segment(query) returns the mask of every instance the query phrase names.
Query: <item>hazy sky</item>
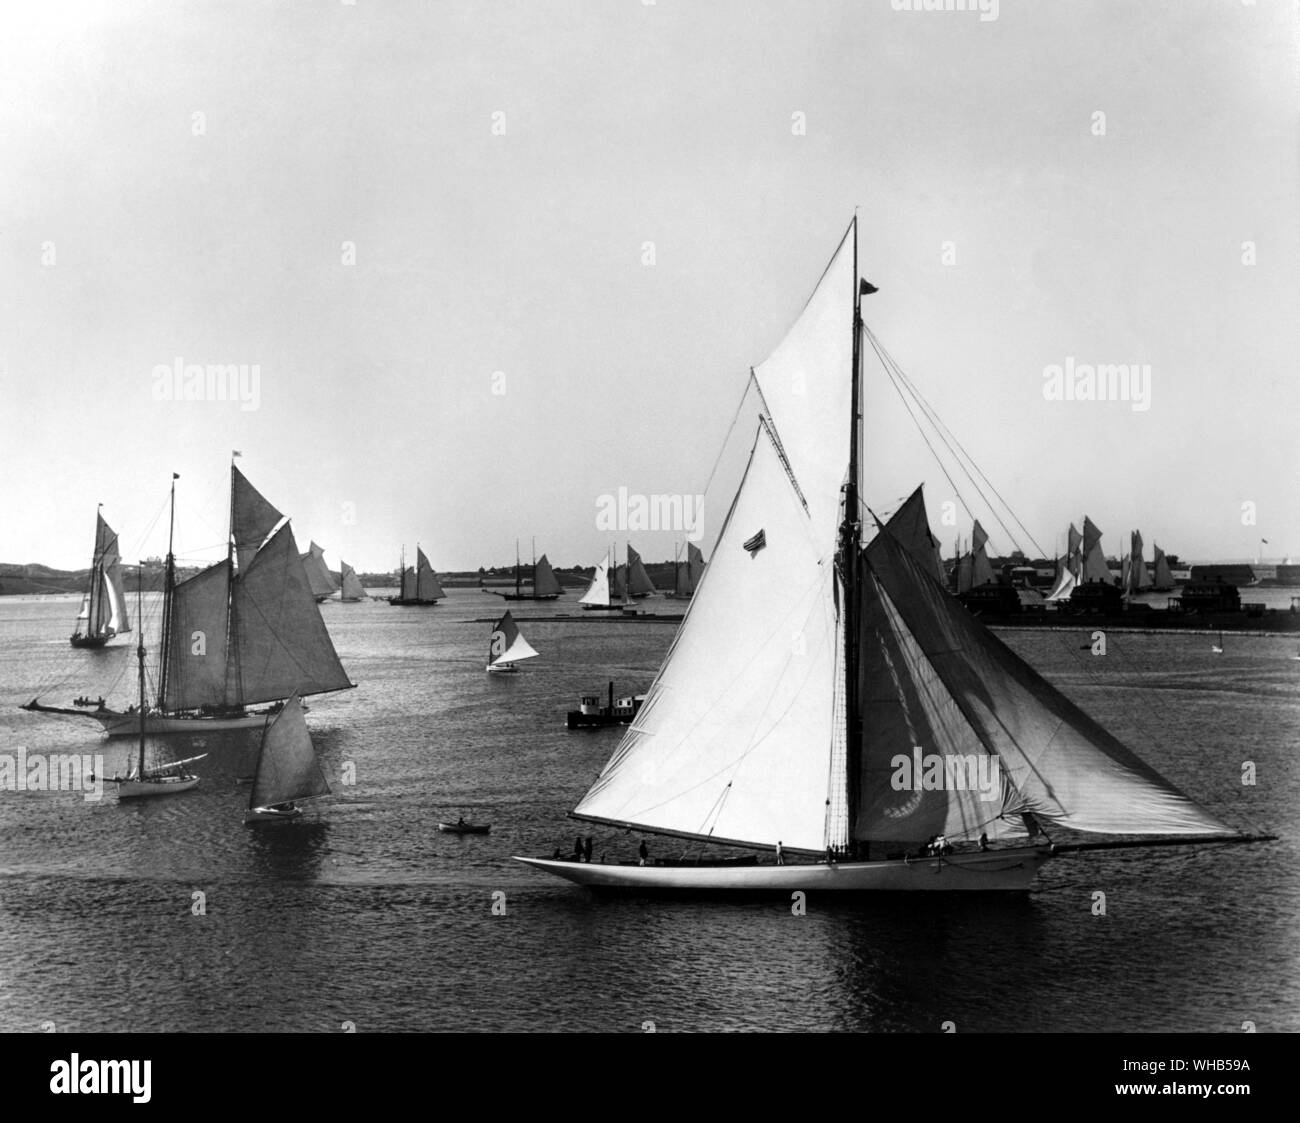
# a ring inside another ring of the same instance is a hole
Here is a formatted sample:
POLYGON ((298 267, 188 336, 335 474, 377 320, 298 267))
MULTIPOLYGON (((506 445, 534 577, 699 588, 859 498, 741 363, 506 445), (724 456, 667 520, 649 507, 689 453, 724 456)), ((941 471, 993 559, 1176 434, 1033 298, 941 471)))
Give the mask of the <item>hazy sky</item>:
MULTIPOLYGON (((1131 527, 1186 558, 1300 555, 1298 66, 1294 3, 1001 0, 996 13, 894 11, 903 1, 800 2, 643 0, 299 3, 39 3, 6 6, 0 21, 0 561, 87 565, 98 501, 130 558, 166 551, 165 500, 171 471, 179 472, 177 551, 187 559, 218 556, 227 521, 229 454, 307 540, 365 570, 389 569, 418 539, 439 570, 512 559, 516 537, 561 565, 593 564, 615 537, 596 528, 601 494, 700 494, 752 366, 767 356, 799 311, 858 206, 861 271, 881 289, 864 304, 867 321, 1049 554, 1086 511, 1112 554, 1131 527), (1046 401, 1044 370, 1069 363, 1150 366, 1149 401, 1046 401), (167 401, 157 366, 245 364, 248 401, 167 401)), ((953 496, 877 363, 867 362, 866 500, 882 514, 921 481, 945 548, 970 524, 943 525, 939 507, 953 496)), ((648 561, 671 556, 678 533, 630 535, 648 561)), ((996 523, 986 520, 995 553, 1012 547, 996 523)))

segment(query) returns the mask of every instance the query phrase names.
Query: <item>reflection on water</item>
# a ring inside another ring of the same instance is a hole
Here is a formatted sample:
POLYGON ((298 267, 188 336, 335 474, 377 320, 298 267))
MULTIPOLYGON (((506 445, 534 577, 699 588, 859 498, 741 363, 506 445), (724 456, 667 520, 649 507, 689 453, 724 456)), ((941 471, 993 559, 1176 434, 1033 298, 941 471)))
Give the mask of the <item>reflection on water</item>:
MULTIPOLYGON (((432 610, 329 604, 321 608, 357 691, 309 700, 308 723, 332 791, 297 821, 244 826, 259 730, 149 740, 149 749, 177 758, 206 752, 193 793, 118 804, 110 786, 97 804, 72 793, 0 792, 0 1029, 163 1030, 421 1030, 606 1031, 735 1030, 956 1031, 1210 1030, 1299 1028, 1295 793, 1300 776, 1300 666, 1286 637, 1238 639, 1216 657, 1202 637, 1110 636, 1105 660, 1080 650, 1084 633, 998 633, 1182 787, 1232 823, 1270 828, 1285 838, 1261 846, 1089 853, 1047 863, 1031 895, 810 897, 803 916, 785 899, 662 900, 595 895, 524 869, 509 856, 571 851, 574 834, 591 835, 597 861, 632 858, 641 836, 566 819, 619 740, 620 729, 567 733, 563 715, 585 691, 645 689, 672 637, 672 626, 563 619, 564 601, 517 612, 540 655, 513 677, 484 674, 486 638, 500 602, 468 589, 432 610), (488 836, 441 835, 435 823, 460 816, 493 824, 488 836), (1259 782, 1242 785, 1244 761, 1253 762, 1259 782)), ((68 648, 64 603, 8 604, 0 597, 0 751, 104 753, 106 773, 126 768, 136 749, 132 739, 106 740, 92 722, 32 715, 13 708, 58 674, 69 682, 50 702, 131 689, 133 665, 119 644, 97 653, 68 648)), ((679 853, 686 843, 652 838, 655 853, 679 853)))

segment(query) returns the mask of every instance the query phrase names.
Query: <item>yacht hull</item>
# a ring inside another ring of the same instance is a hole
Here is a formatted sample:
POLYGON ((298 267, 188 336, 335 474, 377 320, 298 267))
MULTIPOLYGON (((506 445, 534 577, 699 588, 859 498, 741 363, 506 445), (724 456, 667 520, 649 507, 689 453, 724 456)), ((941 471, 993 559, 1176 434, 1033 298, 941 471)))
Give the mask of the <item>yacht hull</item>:
POLYGON ((195 788, 200 783, 200 778, 195 776, 165 777, 153 780, 126 780, 118 783, 118 800, 154 797, 181 793, 195 788))
POLYGON ((807 864, 706 866, 613 865, 516 857, 519 861, 541 871, 590 888, 640 891, 725 892, 1008 891, 1028 891, 1040 866, 1054 853, 1048 845, 920 858, 879 861, 807 864))

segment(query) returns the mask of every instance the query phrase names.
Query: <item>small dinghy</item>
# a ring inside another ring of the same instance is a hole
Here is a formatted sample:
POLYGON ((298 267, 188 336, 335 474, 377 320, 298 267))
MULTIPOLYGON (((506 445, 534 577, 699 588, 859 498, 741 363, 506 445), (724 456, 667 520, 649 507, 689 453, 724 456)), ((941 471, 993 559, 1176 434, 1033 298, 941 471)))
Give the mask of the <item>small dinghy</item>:
POLYGON ((457 823, 438 822, 439 832, 458 834, 488 834, 491 828, 490 824, 477 824, 468 822, 462 818, 457 823))

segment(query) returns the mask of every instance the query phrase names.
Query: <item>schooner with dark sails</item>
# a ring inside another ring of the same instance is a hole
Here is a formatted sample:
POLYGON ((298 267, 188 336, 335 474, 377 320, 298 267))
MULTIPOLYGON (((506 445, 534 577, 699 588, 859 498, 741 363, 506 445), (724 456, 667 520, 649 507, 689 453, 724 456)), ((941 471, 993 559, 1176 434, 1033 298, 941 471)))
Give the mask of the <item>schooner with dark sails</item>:
POLYGON ((877 290, 858 276, 855 218, 796 323, 769 359, 751 372, 749 389, 763 405, 747 438, 748 463, 703 577, 637 718, 572 816, 588 822, 751 852, 731 859, 690 858, 613 864, 520 857, 534 868, 585 886, 647 891, 890 890, 960 891, 1027 890, 1041 865, 1063 850, 1250 840, 1181 792, 999 641, 945 589, 925 517, 880 528, 868 539, 860 473, 861 350, 872 337, 860 318, 860 298, 877 290), (1048 827, 1112 837, 1104 842, 1052 844, 1044 832, 1048 827))
MULTIPOLYGON (((145 716, 145 732, 152 734, 191 734, 260 727, 287 697, 352 689, 318 609, 288 520, 256 490, 232 462, 230 520, 226 558, 177 583, 171 536, 174 526, 175 475, 172 484, 172 514, 164 586, 161 650, 155 702, 145 716), (250 708, 261 703, 272 703, 271 711, 250 708)), ((47 707, 34 700, 23 708, 86 717, 99 721, 110 736, 134 735, 140 726, 138 713, 104 708, 88 711, 47 707)))

